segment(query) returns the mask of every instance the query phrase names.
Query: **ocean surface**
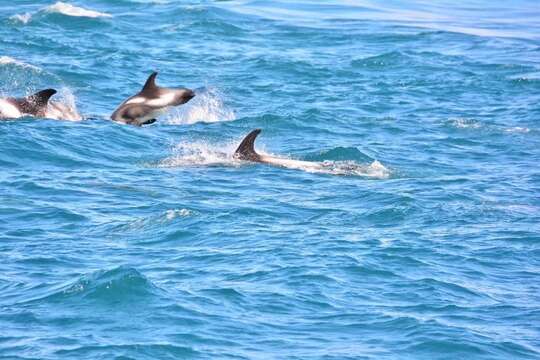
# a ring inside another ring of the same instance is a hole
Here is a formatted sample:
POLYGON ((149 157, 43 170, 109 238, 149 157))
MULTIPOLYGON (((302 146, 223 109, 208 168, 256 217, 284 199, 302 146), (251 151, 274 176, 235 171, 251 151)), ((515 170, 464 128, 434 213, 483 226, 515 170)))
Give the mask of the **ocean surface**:
POLYGON ((52 97, 86 118, 79 122, 26 118, 0 123, 0 359, 540 359, 540 4, 537 0, 497 2, 487 1, 261 0, 225 1, 135 0, 13 0, 0 3, 0 94, 15 97, 53 86, 61 93, 52 97), (110 113, 126 98, 138 92, 152 71, 159 71, 158 85, 196 88, 197 97, 148 126, 132 127, 109 121, 110 113), (231 156, 244 135, 256 128, 263 129, 256 146, 259 152, 324 164, 322 172, 309 167, 292 169, 238 161, 231 156))

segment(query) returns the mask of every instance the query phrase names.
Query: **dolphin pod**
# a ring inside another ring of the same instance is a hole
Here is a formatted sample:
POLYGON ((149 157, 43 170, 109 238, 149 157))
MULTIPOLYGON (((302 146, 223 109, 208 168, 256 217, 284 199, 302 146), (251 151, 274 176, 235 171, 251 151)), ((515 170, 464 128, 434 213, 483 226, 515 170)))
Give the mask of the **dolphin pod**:
MULTIPOLYGON (((125 124, 140 126, 154 123, 157 117, 172 107, 179 106, 188 102, 195 96, 195 91, 185 88, 167 88, 156 85, 157 72, 153 72, 148 78, 141 90, 121 103, 111 115, 111 120, 125 124)), ((20 98, 0 98, 0 120, 28 116, 41 117, 57 119, 81 120, 69 109, 61 103, 50 101, 51 97, 58 92, 54 89, 45 89, 26 97, 20 98)), ((320 170, 325 168, 323 163, 304 161, 278 157, 257 153, 254 147, 257 136, 261 133, 261 129, 255 129, 244 138, 234 153, 234 158, 238 160, 262 163, 288 168, 310 170, 320 170)))
MULTIPOLYGON (((130 97, 120 104, 111 116, 111 120, 122 123, 138 126, 154 123, 159 115, 163 114, 172 107, 181 105, 186 103, 196 95, 192 90, 185 88, 166 88, 157 86, 155 80, 158 74, 157 72, 153 72, 149 77, 140 92, 130 97)), ((50 98, 58 92, 54 89, 45 89, 27 97, 19 98, 0 98, 0 119, 16 119, 24 116, 43 117, 53 119, 83 120, 76 116, 64 105, 58 102, 50 101, 50 98)))

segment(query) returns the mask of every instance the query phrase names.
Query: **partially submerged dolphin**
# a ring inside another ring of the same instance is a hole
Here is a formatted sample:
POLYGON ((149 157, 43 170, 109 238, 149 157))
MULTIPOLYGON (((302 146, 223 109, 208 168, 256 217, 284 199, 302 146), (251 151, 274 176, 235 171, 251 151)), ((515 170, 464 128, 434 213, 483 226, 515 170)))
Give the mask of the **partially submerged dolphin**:
POLYGON ((290 168, 298 169, 311 170, 311 171, 324 170, 325 166, 323 163, 281 158, 257 153, 254 148, 254 143, 257 137, 261 133, 261 129, 255 129, 246 136, 240 144, 234 154, 234 158, 241 160, 263 163, 290 168))
POLYGON ((195 94, 192 90, 184 88, 176 88, 178 89, 158 87, 154 80, 159 73, 155 72, 150 75, 145 84, 140 92, 124 101, 114 112, 111 116, 111 119, 118 122, 139 126, 155 122, 157 117, 167 111, 170 107, 177 106, 184 104, 193 98, 195 94))
POLYGON ((13 119, 25 116, 30 116, 61 120, 77 121, 82 120, 75 107, 60 102, 50 101, 50 98, 58 92, 54 89, 45 89, 26 97, 20 98, 0 98, 0 119, 13 119))
POLYGON ((19 98, 0 98, 0 119, 18 118, 24 116, 47 117, 49 100, 57 91, 53 89, 45 89, 27 97, 19 98))

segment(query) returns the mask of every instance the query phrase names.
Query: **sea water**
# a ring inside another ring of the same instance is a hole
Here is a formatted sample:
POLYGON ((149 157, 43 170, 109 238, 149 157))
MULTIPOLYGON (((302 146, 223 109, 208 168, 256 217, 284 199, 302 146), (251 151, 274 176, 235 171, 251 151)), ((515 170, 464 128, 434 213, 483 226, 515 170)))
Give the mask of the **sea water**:
POLYGON ((540 6, 537 1, 315 1, 253 0, 231 1, 119 0, 13 0, 0 3, 0 91, 3 96, 23 96, 50 86, 62 91, 53 97, 86 119, 79 122, 27 118, 0 122, 0 358, 11 359, 539 359, 540 347, 540 6), (196 88, 197 97, 149 126, 138 128, 111 122, 108 116, 126 98, 136 93, 153 70, 160 86, 196 88), (292 169, 238 161, 231 155, 242 138, 255 127, 263 129, 255 146, 260 153, 323 164, 325 171, 312 171, 311 167, 292 169))

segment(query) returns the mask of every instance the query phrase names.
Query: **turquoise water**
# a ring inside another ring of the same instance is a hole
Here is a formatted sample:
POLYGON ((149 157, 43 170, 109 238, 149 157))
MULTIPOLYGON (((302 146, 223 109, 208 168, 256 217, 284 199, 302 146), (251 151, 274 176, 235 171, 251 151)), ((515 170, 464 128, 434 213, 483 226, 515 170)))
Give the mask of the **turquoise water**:
POLYGON ((365 1, 271 1, 77 0, 68 5, 46 0, 17 0, 0 4, 0 91, 5 95, 20 95, 49 86, 60 90, 58 98, 88 119, 82 122, 27 119, 0 122, 0 359, 540 359, 540 7, 536 1, 489 2, 365 1), (106 120, 121 101, 138 91, 152 70, 159 70, 158 84, 197 88, 197 98, 150 126, 135 128, 106 120), (243 136, 256 127, 263 129, 256 146, 265 153, 326 164, 324 173, 233 161, 232 153, 243 136))

